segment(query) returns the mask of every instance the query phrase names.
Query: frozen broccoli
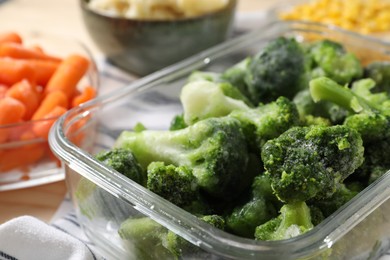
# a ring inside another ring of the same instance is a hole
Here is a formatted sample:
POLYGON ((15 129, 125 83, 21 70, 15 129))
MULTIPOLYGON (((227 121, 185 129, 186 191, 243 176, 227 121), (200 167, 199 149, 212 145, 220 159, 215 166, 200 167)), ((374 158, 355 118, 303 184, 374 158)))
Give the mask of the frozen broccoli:
POLYGON ((216 118, 205 119, 183 129, 174 131, 160 131, 146 130, 139 133, 128 131, 122 132, 116 142, 116 147, 120 147, 131 150, 145 170, 150 163, 158 161, 177 166, 184 166, 191 170, 197 181, 200 190, 210 196, 222 199, 228 199, 237 195, 237 189, 246 178, 246 171, 248 160, 248 150, 246 140, 238 120, 228 117, 216 118))
POLYGON ((349 201, 355 196, 359 193, 356 191, 349 190, 344 184, 339 184, 335 192, 328 198, 316 200, 312 200, 308 201, 308 205, 318 208, 321 212, 324 218, 329 216, 338 209, 349 201))
POLYGON ((307 78, 308 60, 302 47, 294 38, 279 37, 271 42, 259 53, 252 58, 248 65, 248 69, 244 79, 247 86, 249 97, 254 104, 261 102, 268 102, 274 100, 280 96, 284 96, 291 99, 302 87, 306 87, 307 78))
POLYGON ((373 92, 386 92, 390 94, 390 62, 382 62, 376 61, 378 62, 373 62, 366 66, 364 74, 365 78, 370 78, 374 80, 376 84, 375 89, 374 87, 373 92))
POLYGON ((195 81, 191 81, 184 86, 181 92, 180 99, 183 106, 184 114, 184 121, 188 126, 200 120, 212 117, 218 117, 225 116, 234 110, 239 109, 247 109, 251 106, 249 101, 238 89, 227 83, 218 83, 202 80, 195 81))
POLYGON ((251 189, 251 193, 248 200, 246 200, 240 205, 235 207, 231 213, 226 216, 226 226, 228 231, 241 236, 250 238, 254 238, 255 228, 260 225, 275 217, 279 208, 277 200, 272 190, 270 181, 268 177, 262 174, 255 177, 251 189))
POLYGON ((258 104, 258 101, 251 98, 251 94, 245 81, 246 75, 248 71, 249 65, 252 61, 252 57, 248 57, 246 58, 235 65, 229 68, 223 72, 220 78, 221 80, 229 82, 232 85, 240 90, 240 92, 253 101, 255 101, 254 103, 258 104))
POLYGON ((188 78, 187 82, 201 81, 203 80, 217 83, 220 82, 221 82, 221 74, 215 72, 203 71, 193 71, 188 78))
POLYGON ((284 204, 280 210, 280 215, 259 226, 255 230, 255 238, 258 240, 279 240, 291 238, 297 236, 306 232, 312 229, 313 225, 311 219, 311 215, 309 207, 307 206, 305 202, 293 202, 295 203, 284 204))
POLYGON ((291 203, 301 201, 306 201, 313 198, 317 199, 330 197, 336 190, 339 184, 359 167, 363 161, 363 154, 364 150, 361 137, 356 131, 345 126, 339 125, 330 126, 293 127, 274 139, 270 140, 263 146, 261 156, 267 173, 271 179, 271 184, 276 196, 282 201, 286 203, 291 203))
POLYGON ((148 259, 178 259, 178 255, 167 248, 167 246, 170 243, 168 235, 168 230, 163 226, 148 217, 141 217, 137 218, 129 218, 122 222, 118 230, 118 233, 121 238, 128 243, 132 249, 130 252, 134 254, 132 258, 145 260, 148 259))
POLYGON ((342 123, 348 114, 347 110, 331 102, 327 101, 314 102, 311 96, 309 88, 300 91, 294 96, 293 101, 296 105, 301 119, 305 125, 309 125, 313 122, 312 118, 323 118, 321 124, 337 124, 342 123))
POLYGON ((353 79, 357 79, 362 77, 363 73, 363 68, 360 62, 356 56, 352 52, 347 52, 343 46, 339 43, 329 40, 322 40, 316 42, 310 47, 309 54, 312 58, 313 61, 311 70, 311 78, 316 78, 320 76, 325 76, 330 78, 334 80, 340 84, 345 84, 350 83, 353 79))
POLYGON ((120 148, 110 150, 101 152, 95 156, 96 159, 111 167, 120 173, 131 179, 139 184, 144 185, 146 181, 146 174, 143 170, 131 151, 131 150, 120 148))
POLYGON ((235 110, 228 116, 235 118, 241 122, 244 132, 252 151, 257 153, 265 143, 267 141, 278 136, 291 127, 299 125, 300 121, 297 109, 294 103, 284 97, 280 97, 275 101, 265 104, 261 104, 256 108, 241 110, 235 110))
POLYGON ((185 166, 181 166, 177 167, 173 165, 167 165, 163 162, 152 162, 147 169, 147 183, 146 187, 152 191, 173 203, 181 207, 189 205, 194 201, 198 201, 198 186, 197 181, 191 170, 185 166))
POLYGON ((364 154, 365 158, 364 164, 357 171, 352 177, 357 178, 368 184, 371 172, 375 172, 378 178, 378 169, 390 169, 390 158, 386 155, 390 153, 388 144, 390 143, 390 98, 388 94, 383 92, 377 93, 371 93, 370 91, 376 84, 370 79, 363 79, 358 81, 353 84, 352 89, 345 88, 329 78, 322 77, 312 80, 310 84, 311 95, 315 101, 324 100, 331 101, 349 110, 350 114, 344 121, 344 125, 356 130, 362 137, 365 150, 364 154))
MULTIPOLYGON (((189 242, 148 217, 141 217, 139 218, 128 218, 122 223, 118 231, 120 237, 129 243, 134 252, 134 259, 179 259, 183 254, 187 255, 199 255, 200 250, 189 242), (153 247, 153 251, 149 249, 153 247)), ((223 230, 225 225, 223 217, 216 215, 205 215, 199 217, 199 219, 219 229, 223 230)))
MULTIPOLYGON (((81 213, 85 216, 91 219, 102 216, 120 221, 132 214, 138 214, 128 204, 120 200, 91 181, 85 178, 81 178, 77 185, 75 193, 81 213)), ((136 182, 142 185, 146 185, 146 171, 144 171, 130 150, 119 148, 114 148, 114 149, 103 151, 95 155, 96 159, 136 182)))
POLYGON ((173 131, 185 128, 188 126, 185 122, 184 120, 184 116, 183 114, 179 114, 179 115, 174 116, 172 120, 171 121, 170 125, 169 130, 173 131))

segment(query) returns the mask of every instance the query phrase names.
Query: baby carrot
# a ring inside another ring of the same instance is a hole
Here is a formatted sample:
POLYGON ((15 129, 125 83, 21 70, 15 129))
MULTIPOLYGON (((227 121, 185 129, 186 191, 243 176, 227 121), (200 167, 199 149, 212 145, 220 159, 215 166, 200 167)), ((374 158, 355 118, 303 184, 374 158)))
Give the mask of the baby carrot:
POLYGON ((49 60, 59 62, 63 59, 57 57, 46 54, 41 52, 42 51, 37 51, 31 48, 28 48, 20 44, 9 42, 11 43, 4 43, 0 44, 0 57, 8 57, 18 59, 38 59, 49 60))
POLYGON ((22 39, 20 35, 18 33, 14 32, 4 32, 0 33, 0 43, 12 42, 21 44, 22 43, 22 39))
POLYGON ((35 112, 32 117, 32 120, 36 120, 41 119, 47 114, 51 111, 57 106, 62 106, 60 107, 68 108, 68 99, 66 95, 61 91, 54 91, 49 93, 44 97, 44 98, 35 112))
MULTIPOLYGON (((36 144, 25 145, 22 147, 14 148, 5 150, 5 151, 0 157, 0 172, 6 172, 15 168, 19 168, 23 169, 25 167, 38 161, 44 156, 45 148, 43 143, 34 143, 36 144)), ((25 170, 28 171, 28 169, 25 170)))
POLYGON ((1 84, 0 85, 0 99, 4 97, 5 97, 6 93, 8 90, 8 86, 1 84))
POLYGON ((0 100, 0 143, 4 142, 8 139, 9 133, 12 130, 2 127, 2 126, 6 125, 20 122, 26 110, 25 106, 19 101, 13 98, 9 97, 5 97, 1 99, 0 100))
POLYGON ((58 68, 51 78, 47 84, 45 89, 45 93, 48 93, 57 90, 63 91, 67 96, 69 100, 70 100, 75 92, 78 83, 87 71, 89 67, 89 60, 83 56, 77 55, 70 55, 63 60, 60 64, 58 68))
POLYGON ((27 80, 23 80, 11 86, 8 90, 6 94, 6 96, 15 98, 24 104, 26 108, 26 111, 23 117, 24 120, 29 120, 32 116, 38 107, 40 102, 39 98, 38 93, 36 93, 35 87, 27 80))
POLYGON ((43 138, 47 140, 49 131, 51 127, 58 117, 59 117, 64 114, 67 110, 66 108, 59 106, 54 107, 52 110, 42 117, 43 120, 38 121, 34 123, 33 128, 32 128, 35 135, 35 136, 43 138))
POLYGON ((96 89, 91 86, 86 86, 82 91, 82 92, 75 96, 72 100, 72 107, 74 107, 86 102, 96 97, 96 89))
POLYGON ((21 62, 17 60, 9 58, 0 58, 0 84, 11 85, 16 83, 22 80, 22 79, 26 79, 30 81, 31 82, 35 82, 35 73, 34 69, 31 64, 29 64, 25 62, 21 62))
POLYGON ((0 126, 3 125, 9 124, 16 123, 20 121, 24 115, 26 111, 26 108, 22 102, 11 97, 5 97, 1 99, 0 100, 0 126))
POLYGON ((19 61, 24 62, 32 66, 35 72, 35 75, 36 83, 40 85, 45 86, 57 69, 60 63, 55 61, 43 60, 33 59, 29 59, 31 60, 21 60, 19 61))

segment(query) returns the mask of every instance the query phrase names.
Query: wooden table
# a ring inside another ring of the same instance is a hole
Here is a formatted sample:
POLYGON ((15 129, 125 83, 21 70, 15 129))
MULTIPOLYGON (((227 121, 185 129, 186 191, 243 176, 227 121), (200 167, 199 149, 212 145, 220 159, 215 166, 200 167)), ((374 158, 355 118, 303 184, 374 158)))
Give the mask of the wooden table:
MULTIPOLYGON (((80 39, 90 49, 93 55, 100 55, 99 51, 89 37, 82 21, 78 4, 78 0, 63 0, 59 1, 47 0, 8 0, 0 4, 0 14, 1 20, 0 27, 0 31, 9 30, 32 30, 49 32, 80 39)), ((12 218, 23 215, 30 215, 38 218, 46 222, 50 220, 65 196, 66 192, 66 187, 64 181, 36 187, 4 192, 0 192, 0 224, 12 218)), ((277 2, 277 0, 239 0, 239 12, 256 12, 269 7, 277 2)))

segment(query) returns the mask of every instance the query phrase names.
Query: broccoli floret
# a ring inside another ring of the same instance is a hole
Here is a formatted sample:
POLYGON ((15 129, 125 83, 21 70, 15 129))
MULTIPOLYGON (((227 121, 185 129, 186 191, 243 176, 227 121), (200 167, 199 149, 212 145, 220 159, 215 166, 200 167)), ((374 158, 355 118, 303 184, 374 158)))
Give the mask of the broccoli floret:
POLYGON ((227 228, 230 232, 244 237, 253 238, 256 227, 268 221, 276 216, 279 207, 276 209, 274 202, 278 200, 273 194, 269 177, 264 175, 260 175, 255 177, 251 190, 251 197, 241 205, 235 207, 231 213, 226 218, 226 224, 227 228))
POLYGON ((328 217, 329 216, 338 209, 349 201, 355 196, 359 193, 356 191, 349 190, 344 184, 340 184, 337 188, 334 194, 330 197, 325 199, 315 200, 310 201, 307 203, 311 206, 314 206, 318 208, 322 213, 324 217, 328 217))
POLYGON ((145 130, 146 130, 146 128, 142 123, 138 122, 133 128, 133 131, 137 132, 141 132, 145 130))
POLYGON ((349 110, 350 114, 344 121, 344 125, 356 130, 361 135, 365 149, 365 160, 363 166, 357 170, 356 174, 350 177, 355 177, 367 183, 371 172, 378 172, 378 167, 383 168, 390 168, 390 160, 388 156, 390 149, 388 145, 390 142, 390 97, 385 93, 371 93, 370 90, 374 87, 374 82, 370 79, 363 79, 353 84, 352 89, 345 88, 329 78, 323 77, 310 81, 310 87, 311 95, 315 101, 324 100, 331 101, 349 110))
MULTIPOLYGON (((82 214, 90 219, 103 216, 115 220, 120 220, 132 214, 137 214, 133 208, 129 207, 127 203, 120 200, 91 181, 85 178, 81 178, 77 185, 75 195, 78 201, 78 205, 82 214)), ((130 150, 119 148, 115 148, 110 150, 101 152, 95 155, 96 159, 101 161, 121 174, 144 186, 146 185, 146 171, 144 171, 130 150)))
MULTIPOLYGON (((139 218, 129 218, 122 222, 118 231, 119 236, 125 241, 128 241, 132 249, 130 252, 134 252, 134 259, 179 259, 183 255, 189 256, 191 254, 200 256, 200 249, 170 230, 167 229, 153 220, 147 217, 141 217, 139 218), (153 247, 153 251, 149 249, 153 247)), ((222 217, 218 215, 206 215, 199 217, 199 219, 219 229, 223 230, 225 225, 222 217)))
POLYGON ((173 165, 167 165, 163 162, 152 162, 147 169, 147 188, 152 191, 178 206, 181 207, 189 205, 194 201, 198 201, 198 186, 197 181, 191 170, 185 166, 181 166, 177 167, 173 165))
POLYGON ((195 71, 191 73, 187 81, 190 82, 204 80, 212 82, 221 82, 221 76, 219 73, 206 71, 195 71))
POLYGON ((241 110, 235 110, 228 116, 238 119, 242 124, 245 135, 247 138, 252 150, 257 153, 267 140, 274 138, 278 136, 289 128, 300 124, 300 121, 297 109, 294 103, 284 97, 279 97, 277 100, 260 106, 256 108, 241 110))
MULTIPOLYGON (((232 85, 240 90, 240 92, 250 99, 251 99, 251 95, 248 89, 248 87, 245 81, 246 76, 249 66, 250 62, 251 64, 252 58, 248 57, 246 58, 235 65, 229 68, 223 72, 221 76, 221 80, 229 82, 232 85)), ((258 103, 257 100, 256 103, 258 103)))
POLYGON ((159 161, 177 166, 185 166, 191 170, 196 179, 201 191, 210 196, 221 199, 229 199, 237 195, 238 191, 237 188, 241 187, 240 183, 246 181, 246 171, 248 160, 248 150, 246 140, 238 120, 228 117, 205 119, 183 129, 174 131, 158 131, 148 130, 138 133, 127 131, 122 132, 116 142, 115 146, 131 150, 144 169, 152 162, 159 161))
POLYGON ((225 221, 223 217, 222 216, 213 214, 214 215, 205 215, 200 217, 200 221, 201 220, 211 225, 216 228, 223 230, 225 229, 225 221))
POLYGON ((334 80, 340 84, 346 84, 350 82, 354 79, 362 77, 363 73, 363 69, 360 62, 356 56, 352 52, 347 52, 343 46, 339 43, 329 40, 322 40, 314 43, 310 48, 309 53, 313 60, 312 78, 314 78, 322 76, 326 76, 334 80))
POLYGON ((373 92, 385 92, 390 93, 390 62, 386 62, 382 61, 382 62, 377 61, 377 62, 370 63, 365 69, 364 75, 366 78, 370 78, 374 80, 376 84, 375 89, 374 87, 373 92))
POLYGON ((146 181, 146 175, 140 165, 138 161, 133 154, 131 150, 120 148, 115 148, 110 150, 101 152, 95 156, 97 160, 101 161, 105 164, 111 167, 115 170, 136 182, 142 185, 144 185, 146 181))
POLYGON ((118 234, 123 240, 128 242, 132 250, 128 251, 134 253, 133 258, 136 259, 178 259, 179 255, 179 252, 172 251, 169 247, 171 241, 168 235, 168 230, 163 226, 148 217, 142 217, 138 218, 129 218, 122 222, 118 230, 118 234), (153 247, 153 251, 149 249, 153 247))
POLYGON ((282 201, 288 203, 300 201, 306 201, 312 198, 326 198, 332 195, 340 183, 358 168, 363 163, 363 154, 364 150, 361 137, 356 131, 348 127, 341 125, 327 126, 295 127, 291 128, 276 138, 268 141, 262 148, 261 156, 266 170, 266 174, 270 175, 272 187, 277 197, 282 201))
POLYGON ((184 115, 183 114, 177 115, 175 115, 170 124, 169 130, 173 131, 185 128, 188 126, 185 122, 184 119, 184 115))
POLYGON ((238 89, 227 83, 218 83, 202 80, 198 80, 186 84, 181 91, 180 99, 183 106, 184 114, 184 122, 189 125, 206 118, 226 116, 227 115, 234 110, 239 109, 248 109, 249 102, 246 97, 241 94, 238 89))
POLYGON ((313 225, 311 219, 310 209, 305 202, 296 202, 283 205, 280 211, 280 215, 257 227, 256 226, 255 235, 256 240, 279 240, 291 238, 297 236, 306 232, 312 229, 313 225))
MULTIPOLYGON (((314 102, 311 96, 309 88, 307 88, 298 92, 293 99, 293 101, 296 105, 301 119, 306 125, 310 125, 311 118, 322 118, 325 120, 329 121, 330 124, 337 124, 342 123, 348 114, 347 110, 331 102, 326 101, 314 102), (310 122, 304 122, 308 120, 310 122)), ((327 124, 324 120, 321 124, 327 124)))
POLYGON ((274 100, 281 95, 291 99, 302 87, 305 87, 305 82, 307 82, 307 59, 304 51, 301 45, 293 38, 280 37, 270 42, 260 53, 259 53, 253 57, 248 66, 248 70, 245 76, 245 80, 250 98, 254 104, 261 102, 268 102, 274 100))

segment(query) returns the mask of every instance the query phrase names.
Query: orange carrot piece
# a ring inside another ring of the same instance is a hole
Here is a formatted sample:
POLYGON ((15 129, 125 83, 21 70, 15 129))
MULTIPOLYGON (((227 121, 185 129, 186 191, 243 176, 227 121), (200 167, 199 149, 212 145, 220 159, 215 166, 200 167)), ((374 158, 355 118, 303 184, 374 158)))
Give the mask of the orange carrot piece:
POLYGON ((92 99, 96 97, 97 92, 95 88, 91 86, 86 86, 82 91, 82 92, 75 96, 72 100, 72 107, 75 107, 92 99))
POLYGON ((19 60, 28 64, 34 68, 35 74, 36 83, 40 85, 45 86, 53 75, 59 66, 60 63, 58 62, 46 60, 39 60, 32 59, 28 60, 19 60))
POLYGON ((43 48, 39 45, 37 44, 33 44, 35 45, 31 45, 29 48, 37 52, 44 53, 44 52, 43 48))
POLYGON ((26 108, 22 102, 11 97, 5 97, 0 100, 0 125, 3 125, 15 123, 19 122, 24 115, 26 111, 26 108))
POLYGON ((90 63, 88 59, 82 56, 78 55, 71 55, 66 58, 61 63, 56 71, 47 84, 45 89, 45 93, 48 93, 57 90, 63 91, 67 96, 69 100, 70 100, 75 92, 78 83, 87 71, 89 67, 89 63, 90 63))
POLYGON ((4 125, 6 125, 20 122, 26 110, 25 106, 20 101, 10 97, 5 97, 1 99, 0 100, 0 143, 4 143, 7 140, 10 133, 11 129, 7 128, 4 128, 4 125))
POLYGON ((18 33, 14 32, 3 32, 1 33, 0 34, 0 43, 8 43, 10 42, 22 44, 22 38, 18 33))
POLYGON ((62 60, 61 58, 46 54, 24 46, 24 45, 19 44, 15 43, 10 42, 12 43, 6 43, 0 44, 0 57, 8 57, 18 59, 40 59, 61 62, 62 60))
POLYGON ((8 90, 9 89, 8 86, 4 85, 5 84, 0 84, 0 99, 4 97, 5 97, 6 93, 8 90))
POLYGON ((10 87, 6 94, 6 96, 15 98, 24 104, 26 108, 26 111, 23 117, 24 120, 29 120, 38 108, 40 101, 40 97, 39 99, 38 93, 36 93, 35 87, 27 80, 23 80, 15 84, 10 87))
POLYGON ((0 157, 0 172, 6 172, 13 169, 18 168, 24 169, 23 168, 40 160, 44 156, 45 152, 45 147, 43 143, 34 143, 36 144, 25 145, 19 148, 6 149, 4 153, 0 157))
POLYGON ((32 118, 34 120, 42 119, 45 115, 52 111, 56 106, 60 106, 66 108, 67 110, 68 106, 68 99, 66 95, 61 91, 55 91, 48 93, 44 98, 38 108, 33 115, 32 118))
POLYGON ((33 128, 32 128, 35 135, 35 136, 43 138, 47 140, 49 131, 51 127, 58 117, 64 114, 67 110, 66 108, 59 106, 54 107, 52 110, 41 118, 45 120, 41 120, 34 123, 33 128))
POLYGON ((27 79, 31 82, 35 82, 35 71, 31 64, 25 63, 27 62, 21 62, 18 60, 13 59, 9 58, 0 58, 0 84, 11 85, 15 84, 23 79, 27 79))

